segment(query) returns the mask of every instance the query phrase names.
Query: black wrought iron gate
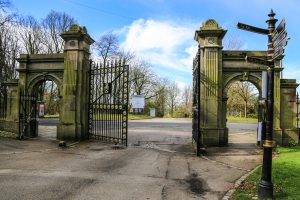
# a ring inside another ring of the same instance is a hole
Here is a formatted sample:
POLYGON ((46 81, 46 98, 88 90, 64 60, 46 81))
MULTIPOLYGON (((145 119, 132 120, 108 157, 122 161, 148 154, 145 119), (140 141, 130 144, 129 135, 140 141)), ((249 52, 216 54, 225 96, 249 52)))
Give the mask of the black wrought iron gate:
POLYGON ((19 139, 23 139, 27 137, 36 137, 38 134, 37 119, 36 121, 37 101, 36 96, 31 94, 28 94, 22 91, 20 91, 19 102, 19 139))
POLYGON ((91 62, 90 67, 90 79, 89 114, 89 136, 95 139, 110 143, 126 145, 127 147, 128 118, 128 86, 129 66, 123 61, 114 61, 109 63, 99 63, 91 62))
POLYGON ((200 48, 199 46, 197 54, 194 60, 193 61, 193 110, 192 129, 192 137, 193 143, 196 148, 196 152, 198 157, 200 154, 200 148, 202 143, 200 125, 200 48))

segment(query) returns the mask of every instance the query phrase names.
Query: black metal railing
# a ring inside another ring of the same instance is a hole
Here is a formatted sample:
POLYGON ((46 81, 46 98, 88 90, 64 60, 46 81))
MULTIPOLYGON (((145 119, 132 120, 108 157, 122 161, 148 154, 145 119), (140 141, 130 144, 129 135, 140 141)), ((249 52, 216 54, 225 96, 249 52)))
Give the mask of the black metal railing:
POLYGON ((19 136, 18 134, 19 139, 23 139, 27 137, 33 137, 37 136, 37 124, 36 119, 37 103, 36 96, 31 94, 26 94, 25 92, 21 91, 20 90, 19 103, 19 136))

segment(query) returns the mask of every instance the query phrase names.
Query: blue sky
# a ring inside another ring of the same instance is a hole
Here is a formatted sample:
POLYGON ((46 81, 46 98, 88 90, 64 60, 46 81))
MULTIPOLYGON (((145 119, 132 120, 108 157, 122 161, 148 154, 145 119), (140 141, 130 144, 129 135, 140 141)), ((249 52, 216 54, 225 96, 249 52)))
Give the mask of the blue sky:
POLYGON ((300 46, 300 1, 296 0, 253 0, 249 1, 239 0, 87 0, 83 1, 77 0, 11 0, 14 8, 18 12, 23 15, 31 15, 39 19, 45 17, 50 10, 63 11, 74 17, 80 25, 86 26, 91 36, 96 40, 102 34, 109 31, 115 31, 119 36, 121 46, 125 49, 135 51, 137 55, 152 63, 154 71, 158 73, 162 76, 178 82, 180 86, 191 84, 192 80, 191 75, 192 59, 196 50, 197 44, 193 39, 194 31, 199 28, 203 21, 212 18, 218 21, 219 25, 228 30, 226 37, 237 36, 244 42, 243 50, 265 50, 267 42, 266 36, 256 34, 236 29, 237 21, 264 28, 268 27, 265 21, 270 10, 272 8, 276 14, 276 18, 280 20, 285 18, 288 35, 291 39, 286 49, 286 55, 283 61, 284 70, 283 74, 284 78, 293 78, 300 82, 300 57, 297 50, 300 46))

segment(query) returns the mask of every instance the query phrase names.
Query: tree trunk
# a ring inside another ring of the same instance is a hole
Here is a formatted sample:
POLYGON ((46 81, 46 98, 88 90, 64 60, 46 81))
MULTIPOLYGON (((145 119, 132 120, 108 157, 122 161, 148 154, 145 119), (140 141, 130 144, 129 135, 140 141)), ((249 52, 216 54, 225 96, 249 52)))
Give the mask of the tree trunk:
POLYGON ((244 115, 246 119, 247 117, 247 102, 245 102, 245 105, 244 110, 245 114, 244 115))
POLYGON ((54 108, 54 103, 52 102, 53 96, 53 91, 54 83, 55 82, 51 81, 51 88, 49 98, 49 114, 55 114, 54 111, 53 106, 54 108))

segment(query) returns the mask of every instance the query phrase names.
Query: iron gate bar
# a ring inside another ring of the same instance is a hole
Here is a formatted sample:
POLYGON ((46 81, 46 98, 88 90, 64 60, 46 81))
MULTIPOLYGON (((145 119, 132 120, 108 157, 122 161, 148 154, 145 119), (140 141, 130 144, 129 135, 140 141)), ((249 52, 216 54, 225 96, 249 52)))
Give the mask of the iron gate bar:
POLYGON ((127 145, 127 141, 128 105, 128 65, 125 65, 126 62, 119 60, 103 63, 96 63, 91 61, 90 65, 89 106, 89 137, 106 142, 127 145))
POLYGON ((27 137, 36 136, 36 115, 37 103, 36 98, 33 94, 28 94, 22 91, 20 91, 19 102, 19 133, 18 137, 19 139, 23 139, 27 137))
POLYGON ((202 142, 201 143, 201 138, 200 117, 201 112, 200 111, 201 106, 200 103, 200 56, 200 46, 198 46, 198 50, 196 56, 193 61, 193 113, 192 130, 192 134, 193 142, 196 147, 196 152, 197 156, 200 156, 200 149, 202 142))

